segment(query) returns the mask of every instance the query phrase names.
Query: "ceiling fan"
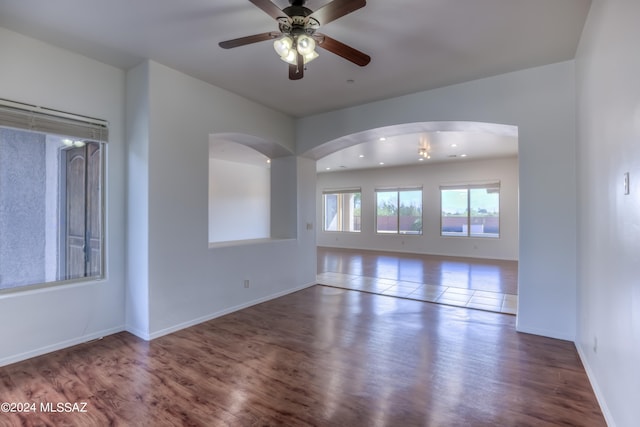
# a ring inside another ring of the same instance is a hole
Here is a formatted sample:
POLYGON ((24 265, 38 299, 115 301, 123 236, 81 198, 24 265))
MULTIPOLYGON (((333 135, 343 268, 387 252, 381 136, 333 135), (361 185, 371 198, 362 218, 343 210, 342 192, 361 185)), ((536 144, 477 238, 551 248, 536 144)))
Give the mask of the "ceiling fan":
POLYGON ((319 27, 335 20, 365 6, 367 0, 335 0, 314 11, 304 6, 307 0, 289 0, 290 5, 282 10, 269 0, 248 0, 253 4, 271 16, 278 22, 279 32, 268 32, 220 42, 218 46, 228 49, 268 40, 274 39, 274 48, 283 61, 289 63, 289 79, 296 80, 303 78, 305 64, 319 56, 315 51, 316 45, 360 66, 366 66, 372 59, 367 55, 326 35, 317 32, 319 27))

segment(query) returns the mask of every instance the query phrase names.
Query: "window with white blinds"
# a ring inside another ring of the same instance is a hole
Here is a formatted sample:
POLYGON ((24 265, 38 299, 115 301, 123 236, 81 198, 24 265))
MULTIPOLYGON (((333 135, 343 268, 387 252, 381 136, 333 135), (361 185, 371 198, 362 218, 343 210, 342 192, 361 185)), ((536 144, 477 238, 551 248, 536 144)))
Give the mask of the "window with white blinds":
POLYGON ((104 153, 108 135, 108 126, 106 121, 0 99, 0 237, 0 291, 60 282, 101 278, 104 274, 104 211, 103 207, 104 153))

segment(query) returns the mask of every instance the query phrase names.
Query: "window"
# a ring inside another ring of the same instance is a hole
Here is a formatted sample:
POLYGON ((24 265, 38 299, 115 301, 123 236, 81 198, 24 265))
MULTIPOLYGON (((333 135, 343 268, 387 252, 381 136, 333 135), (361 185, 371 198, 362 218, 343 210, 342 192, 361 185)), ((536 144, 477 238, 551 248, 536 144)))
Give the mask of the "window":
POLYGON ((500 187, 499 182, 483 185, 441 186, 441 236, 486 237, 499 237, 499 223, 500 187))
POLYGON ((422 234, 422 189, 417 189, 380 189, 376 190, 376 232, 383 234, 422 234))
POLYGON ((323 192, 323 231, 352 232, 361 232, 361 194, 360 189, 351 189, 349 190, 328 190, 323 192))
POLYGON ((98 278, 103 276, 103 153, 107 135, 106 123, 7 101, 0 101, 0 237, 0 289, 4 289, 83 278, 98 278))

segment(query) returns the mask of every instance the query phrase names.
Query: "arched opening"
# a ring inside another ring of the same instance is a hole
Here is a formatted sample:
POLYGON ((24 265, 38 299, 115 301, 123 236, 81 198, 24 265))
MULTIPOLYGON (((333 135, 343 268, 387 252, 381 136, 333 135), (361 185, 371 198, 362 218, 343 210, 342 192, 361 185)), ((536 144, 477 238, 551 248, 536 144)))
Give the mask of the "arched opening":
POLYGON ((208 238, 210 246, 232 242, 251 241, 271 238, 271 201, 272 197, 271 184, 271 171, 272 159, 283 157, 290 155, 285 149, 275 143, 245 134, 227 133, 223 134, 211 134, 209 140, 209 167, 208 238))
POLYGON ((516 126, 477 122, 447 121, 400 124, 379 128, 341 137, 316 147, 304 155, 317 160, 317 188, 318 218, 317 242, 319 249, 319 274, 323 268, 336 268, 341 263, 345 273, 355 275, 372 274, 382 281, 367 291, 385 291, 392 295, 408 297, 420 287, 415 284, 436 286, 421 293, 433 302, 435 298, 443 297, 443 287, 459 288, 466 296, 457 301, 441 301, 452 304, 515 313, 517 288, 517 266, 519 246, 518 225, 518 130, 516 126), (385 262, 367 273, 362 267, 371 261, 365 257, 355 263, 360 267, 344 267, 345 260, 339 260, 332 266, 323 263, 323 248, 345 251, 376 251, 387 254, 385 262), (358 206, 350 206, 345 212, 358 212, 359 229, 327 229, 323 224, 334 224, 326 215, 346 216, 339 212, 339 203, 324 203, 329 195, 339 202, 343 191, 346 195, 357 194, 358 206), (434 276, 419 260, 427 255, 470 259, 463 264, 445 260, 440 265, 440 274, 434 276), (456 269, 446 274, 441 272, 456 269))

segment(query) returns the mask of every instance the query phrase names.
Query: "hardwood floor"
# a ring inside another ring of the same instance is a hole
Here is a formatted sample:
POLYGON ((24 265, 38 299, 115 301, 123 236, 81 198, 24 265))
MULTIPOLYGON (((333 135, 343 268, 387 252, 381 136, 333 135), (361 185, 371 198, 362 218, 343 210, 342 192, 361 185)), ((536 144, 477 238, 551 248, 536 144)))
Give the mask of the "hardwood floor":
POLYGON ((123 332, 99 340, 0 368, 0 402, 34 403, 37 411, 29 413, 0 413, 0 425, 5 426, 350 426, 526 426, 564 425, 599 426, 606 425, 573 343, 514 332, 515 317, 322 286, 316 286, 147 342, 123 332), (40 403, 86 404, 86 413, 43 412, 40 403))
POLYGON ((317 247, 317 274, 329 272, 403 281, 422 283, 435 286, 444 286, 510 294, 517 294, 517 287, 518 265, 517 261, 480 259, 431 255, 408 254, 404 253, 317 247))

